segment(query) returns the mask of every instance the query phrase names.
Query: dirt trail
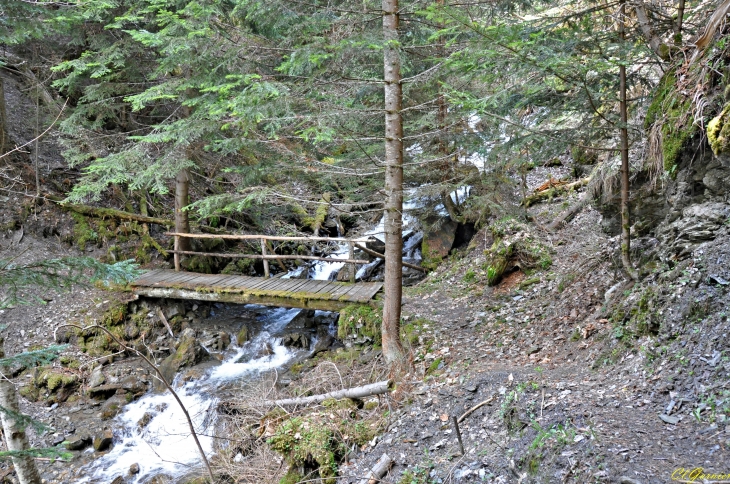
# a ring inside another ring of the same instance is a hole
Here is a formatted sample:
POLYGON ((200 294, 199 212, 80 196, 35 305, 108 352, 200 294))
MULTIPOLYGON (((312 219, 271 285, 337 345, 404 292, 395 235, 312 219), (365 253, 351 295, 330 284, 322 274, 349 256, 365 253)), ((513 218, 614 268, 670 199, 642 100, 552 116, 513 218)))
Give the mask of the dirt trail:
MULTIPOLYGON (((651 276, 641 288, 623 280, 611 261, 619 242, 596 232, 601 215, 587 208, 557 234, 544 234, 552 246, 554 264, 548 271, 538 272, 539 282, 520 288, 527 277, 520 272, 512 273, 496 289, 488 288, 479 275, 483 246, 441 268, 426 281, 409 291, 404 307, 407 320, 428 320, 418 333, 430 348, 416 346, 418 374, 427 374, 424 381, 414 381, 415 393, 411 404, 398 411, 387 433, 346 471, 352 476, 362 475, 385 452, 397 462, 385 482, 413 483, 418 482, 593 482, 662 483, 691 478, 678 469, 699 469, 720 474, 730 472, 727 369, 698 355, 703 340, 697 338, 697 354, 675 352, 690 339, 667 323, 656 334, 616 337, 623 326, 610 319, 610 310, 643 296, 643 287, 652 287, 651 276), (470 414, 460 426, 466 455, 461 456, 451 418, 488 399, 492 401, 470 414), (691 383, 683 387, 685 377, 691 383)), ((716 342, 726 336, 727 318, 720 317, 717 328, 714 321, 698 319, 691 331, 716 342)), ((657 292, 666 294, 666 305, 652 308, 659 313, 673 307, 681 313, 683 293, 681 283, 657 285, 657 292)), ((725 255, 730 248, 718 241, 716 249, 725 255)), ((539 214, 544 220, 554 216, 554 210, 539 214)), ((704 290, 698 282, 694 291, 704 290)))

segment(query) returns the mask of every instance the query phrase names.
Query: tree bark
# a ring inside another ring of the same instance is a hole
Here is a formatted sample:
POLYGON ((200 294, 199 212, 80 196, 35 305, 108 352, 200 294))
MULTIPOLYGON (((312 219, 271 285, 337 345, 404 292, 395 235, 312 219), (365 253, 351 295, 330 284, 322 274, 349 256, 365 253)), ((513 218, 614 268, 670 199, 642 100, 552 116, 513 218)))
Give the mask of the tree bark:
POLYGON ((329 399, 340 399, 345 398, 358 399, 385 393, 392 389, 393 382, 389 380, 379 382, 358 387, 350 388, 312 396, 271 401, 264 402, 268 405, 280 406, 303 405, 314 403, 319 403, 329 399))
POLYGON ((675 25, 674 37, 674 41, 675 45, 682 45, 682 36, 683 22, 685 10, 685 0, 679 0, 677 11, 677 21, 675 25))
MULTIPOLYGON (((183 210, 189 203, 189 182, 190 178, 188 169, 183 169, 179 171, 176 178, 175 207, 174 215, 175 223, 175 232, 180 233, 189 233, 190 231, 188 212, 183 210)), ((192 248, 191 242, 189 238, 180 238, 177 250, 184 251, 190 251, 192 248)))
POLYGON ((10 140, 9 135, 7 131, 7 114, 5 101, 4 88, 4 84, 3 79, 4 78, 0 77, 0 156, 10 150, 10 140))
MULTIPOLYGON (((627 96, 626 79, 626 65, 622 62, 619 67, 620 84, 619 88, 620 92, 619 108, 621 121, 620 128, 621 176, 621 256, 624 269, 632 279, 637 280, 638 275, 631 262, 630 249, 630 245, 631 241, 630 236, 629 185, 629 149, 627 124, 628 122, 626 94, 627 96)), ((625 38, 625 0, 622 0, 620 5, 619 18, 619 35, 622 42, 625 38)))
MULTIPOLYGON (((652 26, 646 10, 641 0, 638 0, 634 6, 640 30, 641 30, 647 42, 654 53, 661 57, 661 39, 656 35, 652 26)), ((622 33, 625 31, 625 19, 623 16, 619 21, 619 27, 622 33)), ((625 5, 622 4, 622 10, 625 15, 625 5)))
POLYGON ((385 184, 386 198, 384 218, 385 246, 385 292, 382 329, 382 350, 386 363, 392 364, 402 359, 404 352, 400 339, 400 325, 402 294, 402 247, 403 167, 403 138, 402 97, 398 0, 383 0, 384 73, 385 121, 385 159, 386 169, 385 184))
MULTIPOLYGON (((0 412, 0 418, 1 420, 7 448, 10 451, 28 451, 30 447, 26 432, 16 421, 13 417, 5 412, 0 412)), ((33 457, 29 456, 16 456, 11 458, 12 462, 17 474, 20 484, 41 484, 41 478, 33 457)), ((7 378, 2 377, 0 380, 0 406, 16 414, 21 414, 15 387, 7 378)), ((4 347, 4 339, 0 337, 0 358, 5 358, 4 347)))

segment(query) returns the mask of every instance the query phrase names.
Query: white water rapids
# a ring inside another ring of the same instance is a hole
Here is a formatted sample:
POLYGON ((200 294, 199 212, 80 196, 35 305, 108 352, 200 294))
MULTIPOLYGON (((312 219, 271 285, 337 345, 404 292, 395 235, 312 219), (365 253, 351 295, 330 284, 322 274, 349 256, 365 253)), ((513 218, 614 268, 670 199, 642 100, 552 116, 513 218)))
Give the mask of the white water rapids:
MULTIPOLYGON (((158 474, 164 474, 174 478, 199 467, 201 463, 200 455, 189 430, 188 424, 180 407, 169 392, 148 394, 137 401, 126 405, 123 412, 114 420, 115 436, 113 449, 81 470, 77 482, 84 483, 108 483, 118 476, 127 476, 131 465, 138 464, 141 471, 135 476, 131 476, 124 482, 141 483, 158 474), (137 424, 144 419, 150 422, 143 426, 137 424)), ((281 332, 298 313, 299 309, 270 308, 256 307, 259 313, 257 320, 263 324, 262 331, 254 338, 240 347, 232 347, 236 350, 218 366, 212 368, 200 379, 174 386, 178 395, 192 418, 202 447, 209 456, 212 452, 218 400, 214 393, 217 387, 232 380, 280 367, 290 361, 296 354, 282 345, 280 339, 271 336, 281 332), (265 345, 269 345, 273 351, 270 355, 256 357, 265 345)))
MULTIPOLYGON (((125 406, 123 412, 113 421, 114 433, 114 448, 78 471, 75 477, 79 483, 109 483, 119 476, 125 476, 125 483, 136 484, 147 482, 155 475, 167 475, 174 479, 201 467, 200 455, 189 430, 188 424, 180 407, 169 392, 151 393, 125 406), (129 477, 129 468, 136 463, 140 470, 138 474, 129 477), (140 425, 139 421, 148 421, 147 425, 140 425)), ((173 386, 193 420, 201 444, 207 455, 212 455, 218 402, 215 389, 234 380, 254 376, 259 373, 282 367, 296 356, 307 351, 293 352, 281 344, 281 338, 277 338, 300 310, 296 309, 272 308, 245 306, 245 311, 255 310, 262 329, 252 340, 239 347, 233 343, 226 359, 218 366, 212 367, 200 377, 185 383, 175 382, 173 386), (271 350, 267 356, 258 356, 266 344, 271 350)), ((404 260, 420 261, 419 238, 416 233, 417 220, 405 211, 422 207, 425 203, 415 197, 404 206, 404 260)), ((341 262, 319 262, 309 269, 310 279, 328 280, 345 264, 341 262)), ((383 222, 382 220, 364 235, 383 239, 383 222)), ((337 259, 348 259, 348 244, 342 244, 330 257, 337 259)), ((451 194, 456 203, 468 195, 468 186, 451 194)), ((358 269, 357 277, 362 279, 370 268, 381 262, 377 260, 358 269)), ((299 277, 306 268, 299 268, 283 277, 299 277)), ((220 316, 212 312, 210 318, 216 318, 220 316)), ((236 312, 229 307, 228 312, 236 312)))

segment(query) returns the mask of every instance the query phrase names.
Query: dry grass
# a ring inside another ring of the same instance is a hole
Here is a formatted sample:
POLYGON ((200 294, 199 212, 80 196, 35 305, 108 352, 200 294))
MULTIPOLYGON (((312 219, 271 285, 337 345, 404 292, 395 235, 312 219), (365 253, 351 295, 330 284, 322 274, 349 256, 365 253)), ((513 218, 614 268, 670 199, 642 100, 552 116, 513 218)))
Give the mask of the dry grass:
MULTIPOLYGON (((281 408, 273 405, 271 401, 298 396, 320 394, 384 380, 389 377, 386 366, 379 355, 365 362, 353 354, 342 353, 334 360, 322 360, 286 386, 281 384, 282 378, 276 371, 262 376, 259 380, 244 382, 234 393, 234 397, 221 406, 225 415, 219 419, 218 434, 227 436, 227 440, 221 440, 212 463, 216 475, 223 481, 233 483, 278 483, 288 472, 290 464, 284 457, 273 450, 268 442, 277 432, 280 426, 297 417, 329 429, 338 445, 353 450, 355 446, 364 445, 363 439, 379 433, 387 424, 386 410, 392 409, 397 400, 404 399, 410 388, 407 384, 399 385, 394 395, 383 395, 367 399, 363 408, 342 405, 316 405, 281 408)), ((317 482, 320 478, 315 473, 306 477, 311 482, 317 482)))

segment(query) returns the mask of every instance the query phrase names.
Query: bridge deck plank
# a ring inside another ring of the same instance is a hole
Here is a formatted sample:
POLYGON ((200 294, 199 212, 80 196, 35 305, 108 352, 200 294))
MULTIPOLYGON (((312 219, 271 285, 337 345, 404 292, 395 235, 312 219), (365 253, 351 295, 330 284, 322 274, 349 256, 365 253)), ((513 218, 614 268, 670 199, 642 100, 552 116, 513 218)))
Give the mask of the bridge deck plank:
POLYGON ((203 298, 207 300, 218 300, 232 302, 264 304, 325 309, 340 308, 350 303, 367 304, 382 288, 382 283, 376 282, 354 284, 339 282, 314 280, 273 278, 267 279, 247 276, 212 274, 201 274, 159 269, 147 272, 130 284, 134 290, 141 294, 157 297, 166 297, 190 299, 203 298))

